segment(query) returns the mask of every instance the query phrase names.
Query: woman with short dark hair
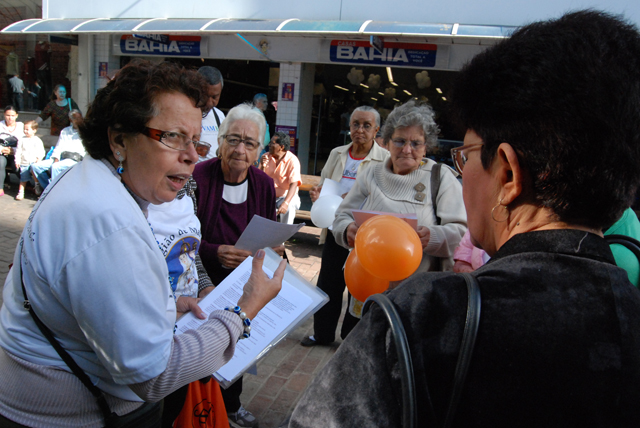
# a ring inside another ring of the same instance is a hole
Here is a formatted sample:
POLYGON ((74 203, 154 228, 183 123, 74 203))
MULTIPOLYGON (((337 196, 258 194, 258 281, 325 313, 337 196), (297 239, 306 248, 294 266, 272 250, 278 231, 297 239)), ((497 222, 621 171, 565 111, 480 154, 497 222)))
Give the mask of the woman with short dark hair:
POLYGON ((159 424, 163 398, 182 386, 213 373, 232 357, 237 339, 248 333, 240 316, 252 317, 279 292, 283 264, 272 281, 261 270, 263 251, 255 256, 252 275, 237 303, 242 309, 242 315, 223 310, 213 311, 199 328, 174 337, 175 313, 187 311, 174 298, 163 252, 171 248, 171 237, 159 243, 146 217, 148 205, 172 202, 192 174, 198 156, 196 149, 201 130, 201 107, 204 103, 204 82, 198 74, 171 63, 152 64, 146 61, 128 63, 96 96, 79 131, 89 155, 59 176, 45 191, 27 222, 4 287, 6 293, 0 317, 0 425, 12 423, 34 426, 72 426, 101 427, 106 424, 101 409, 91 392, 67 366, 23 306, 26 295, 34 312, 105 398, 110 411, 137 420, 125 426, 150 427, 159 424))
MULTIPOLYGON (((506 40, 476 56, 461 72, 450 98, 466 132, 463 146, 453 150, 454 160, 463 177, 463 193, 472 241, 493 258, 471 274, 479 285, 482 303, 475 347, 459 361, 470 357, 466 379, 457 370, 469 299, 462 275, 415 274, 387 295, 398 309, 410 344, 418 406, 416 426, 441 426, 446 417, 454 427, 629 427, 640 426, 640 291, 629 282, 626 272, 617 266, 601 230, 611 225, 630 204, 640 181, 640 36, 635 27, 615 17, 595 11, 584 11, 523 27, 506 40), (460 386, 459 405, 451 418, 447 417, 455 384, 460 386)), ((293 414, 291 427, 401 426, 401 374, 397 353, 383 312, 375 304, 306 391, 293 414)))
POLYGON ((79 110, 77 103, 69 97, 67 99, 67 92, 65 86, 61 84, 57 84, 54 88, 49 102, 45 107, 42 112, 36 120, 40 123, 51 117, 50 133, 55 136, 59 136, 62 130, 71 124, 69 117, 70 112, 73 110, 79 110))

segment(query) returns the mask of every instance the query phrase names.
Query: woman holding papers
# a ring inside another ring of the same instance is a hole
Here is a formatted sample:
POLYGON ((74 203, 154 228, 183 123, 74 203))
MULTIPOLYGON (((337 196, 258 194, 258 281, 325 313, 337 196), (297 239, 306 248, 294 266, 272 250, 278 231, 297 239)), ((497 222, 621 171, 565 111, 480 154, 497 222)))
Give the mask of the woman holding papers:
MULTIPOLYGON (((616 221, 633 200, 640 180, 640 35, 634 26, 615 17, 591 10, 572 13, 555 20, 531 23, 474 57, 460 72, 449 98, 465 132, 464 145, 451 153, 463 177, 463 192, 472 240, 493 258, 469 276, 477 283, 476 294, 460 274, 415 274, 386 295, 400 314, 409 345, 415 381, 416 427, 640 427, 640 291, 629 282, 626 271, 618 267, 601 231, 616 221), (477 334, 464 347, 463 334, 475 318, 471 307, 479 316, 477 334), (475 306, 469 296, 482 296, 475 306)), ((403 371, 384 311, 374 305, 305 392, 293 414, 289 427, 403 427, 403 371)))
POLYGON ((417 231, 422 243, 423 257, 418 271, 449 270, 453 267, 452 256, 466 230, 466 214, 462 199, 462 190, 454 172, 444 165, 439 172, 440 183, 438 193, 432 199, 431 190, 432 170, 436 164, 433 160, 423 161, 427 148, 436 144, 439 130, 434 120, 434 113, 430 106, 411 101, 395 109, 388 117, 382 132, 391 157, 358 175, 355 184, 338 209, 333 227, 333 234, 338 244, 346 248, 353 247, 358 228, 353 217, 352 210, 357 209, 417 215, 418 227, 417 231), (436 207, 431 201, 436 200, 436 207))
MULTIPOLYGON (((388 155, 387 151, 375 143, 374 138, 380 127, 380 114, 371 106, 360 106, 353 111, 349 119, 352 143, 348 145, 334 148, 321 172, 321 180, 318 187, 312 188, 309 193, 313 203, 317 200, 327 179, 340 184, 340 194, 344 197, 353 186, 357 176, 375 165, 384 161, 388 155)), ((314 314, 314 334, 304 338, 301 342, 302 346, 328 345, 334 342, 337 326, 342 310, 343 295, 346 287, 343 268, 349 254, 348 250, 338 245, 329 230, 323 228, 319 243, 323 244, 322 259, 317 286, 329 295, 330 301, 314 314)), ((359 320, 347 312, 343 320, 340 335, 343 340, 359 320)), ((353 297, 349 294, 349 304, 353 297)))
MULTIPOLYGON (((147 206, 172 201, 191 175, 198 157, 201 111, 206 96, 205 83, 198 74, 171 63, 152 64, 145 61, 129 63, 97 94, 79 131, 89 156, 59 177, 41 197, 25 227, 4 287, 4 303, 0 313, 0 425, 40 427, 57 426, 103 427, 115 415, 117 426, 155 427, 160 419, 163 397, 182 386, 215 372, 231 358, 244 329, 242 318, 232 311, 213 311, 199 328, 178 336, 173 335, 177 307, 170 289, 169 273, 163 253, 171 238, 158 241, 146 218, 147 206)), ((250 319, 280 291, 284 263, 270 281, 261 269, 263 254, 259 251, 254 260, 252 274, 237 304, 250 319)))
MULTIPOLYGON (((242 104, 231 109, 219 128, 219 157, 199 163, 196 167, 193 175, 198 187, 196 193, 202 236, 200 255, 204 266, 214 284, 218 284, 230 274, 232 270, 245 260, 252 253, 233 247, 255 214, 276 222, 276 199, 273 180, 253 165, 257 159, 265 131, 265 122, 261 113, 248 105, 242 104)), ((248 427, 258 425, 254 416, 243 408, 240 402, 240 395, 242 391, 242 377, 222 393, 230 422, 236 426, 248 427)), ((274 248, 280 255, 284 254, 284 245, 274 248)), ((210 291, 207 287, 200 291, 202 295, 210 291)))

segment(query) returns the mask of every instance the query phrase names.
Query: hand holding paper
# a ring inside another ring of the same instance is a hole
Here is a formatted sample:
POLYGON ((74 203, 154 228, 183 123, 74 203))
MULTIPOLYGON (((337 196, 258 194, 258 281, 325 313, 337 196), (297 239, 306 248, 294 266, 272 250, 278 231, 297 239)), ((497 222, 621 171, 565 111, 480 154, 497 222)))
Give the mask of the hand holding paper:
POLYGON ((253 319, 262 308, 274 298, 278 295, 282 286, 282 281, 287 261, 282 260, 274 273, 273 278, 269 278, 262 269, 265 254, 265 250, 258 250, 252 261, 252 268, 251 275, 244 287, 242 295, 238 301, 238 304, 250 319, 253 319))

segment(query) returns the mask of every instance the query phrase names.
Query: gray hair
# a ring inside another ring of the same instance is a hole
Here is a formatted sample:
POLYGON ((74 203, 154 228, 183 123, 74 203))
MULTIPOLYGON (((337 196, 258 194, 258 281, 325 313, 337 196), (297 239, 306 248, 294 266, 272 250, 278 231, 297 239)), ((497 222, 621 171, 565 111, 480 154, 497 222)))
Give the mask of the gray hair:
POLYGON ((262 93, 257 93, 253 98, 253 103, 255 104, 258 100, 263 99, 264 99, 268 101, 268 98, 266 94, 262 93))
POLYGON ((73 118, 76 114, 82 117, 82 114, 80 110, 76 109, 71 109, 68 115, 68 116, 70 119, 74 119, 73 118))
POLYGON ((412 126, 420 126, 423 130, 424 136, 427 147, 434 147, 437 143, 437 138, 440 130, 434 120, 435 114, 431 106, 426 103, 417 103, 413 100, 395 108, 389 115, 382 130, 382 133, 385 144, 388 144, 395 130, 399 128, 404 128, 412 126))
POLYGON ((286 150, 284 151, 289 151, 290 149, 290 139, 289 135, 283 132, 279 131, 274 133, 274 137, 278 137, 278 144, 280 144, 286 150))
POLYGON ((220 84, 223 88, 224 84, 223 78, 221 72, 217 68, 210 66, 203 66, 198 69, 198 73, 204 77, 208 85, 215 85, 220 84))
POLYGON ((350 117, 350 123, 354 113, 361 111, 362 112, 373 113, 375 118, 376 126, 380 128, 381 122, 381 120, 380 115, 378 111, 372 107, 366 105, 362 105, 364 106, 357 107, 352 113, 350 117))
POLYGON ((259 127, 259 133, 257 141, 261 146, 263 144, 266 128, 266 122, 263 114, 248 103, 243 103, 231 109, 222 122, 219 128, 218 143, 222 145, 223 140, 226 135, 229 128, 232 123, 238 120, 248 120, 253 122, 259 127))

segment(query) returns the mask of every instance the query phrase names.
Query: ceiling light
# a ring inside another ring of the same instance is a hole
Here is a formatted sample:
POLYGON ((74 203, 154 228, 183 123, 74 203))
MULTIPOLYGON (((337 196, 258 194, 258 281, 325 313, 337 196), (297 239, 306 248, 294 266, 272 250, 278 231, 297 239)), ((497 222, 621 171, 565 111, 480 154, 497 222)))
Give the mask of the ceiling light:
POLYGON ((362 83, 360 83, 360 87, 361 86, 365 88, 369 89, 369 86, 362 83))
POLYGON ((348 92, 349 90, 343 87, 336 85, 334 85, 336 89, 337 88, 348 92))
POLYGON ((398 84, 392 81, 389 83, 394 86, 398 86, 398 84))
POLYGON ((436 88, 436 91, 440 94, 442 94, 442 90, 440 88, 436 88))
POLYGON ((442 97, 443 102, 444 101, 447 101, 446 97, 442 97))
POLYGON ((386 67, 387 74, 389 82, 393 82, 393 77, 392 72, 390 67, 386 67))
POLYGON ((384 96, 384 93, 380 92, 378 92, 379 95, 384 96))
POLYGON ((371 99, 376 101, 379 99, 372 97, 371 98, 371 99))
POLYGON ((394 101, 399 102, 400 102, 400 100, 396 98, 393 98, 394 101))
POLYGON ((403 92, 410 96, 413 96, 411 95, 413 94, 408 91, 407 90, 403 90, 403 92))

